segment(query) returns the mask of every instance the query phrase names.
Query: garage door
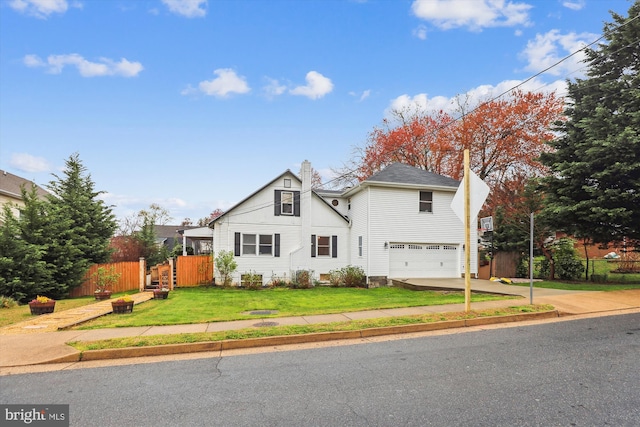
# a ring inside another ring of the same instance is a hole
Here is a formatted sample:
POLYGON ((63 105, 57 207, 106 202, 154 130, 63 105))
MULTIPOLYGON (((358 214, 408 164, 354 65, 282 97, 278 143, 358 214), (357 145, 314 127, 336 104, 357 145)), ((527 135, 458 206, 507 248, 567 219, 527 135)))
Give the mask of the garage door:
POLYGON ((392 243, 390 246, 389 278, 452 278, 461 277, 458 266, 459 260, 459 248, 457 245, 445 244, 422 244, 392 243))

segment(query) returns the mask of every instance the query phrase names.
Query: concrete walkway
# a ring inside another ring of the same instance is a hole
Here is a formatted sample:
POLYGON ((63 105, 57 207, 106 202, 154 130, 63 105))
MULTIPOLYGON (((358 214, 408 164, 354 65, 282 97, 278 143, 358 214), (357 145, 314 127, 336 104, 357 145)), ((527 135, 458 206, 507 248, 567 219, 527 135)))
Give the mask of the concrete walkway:
MULTIPOLYGON (((258 315, 255 319, 227 322, 217 322, 201 324, 84 330, 57 330, 69 327, 74 322, 82 322, 98 316, 105 310, 111 311, 109 300, 91 305, 48 315, 42 315, 24 322, 0 329, 0 372, 7 367, 78 361, 79 352, 65 343, 72 341, 91 341, 110 338, 198 332, 211 332, 280 325, 298 325, 433 313, 465 311, 464 304, 375 310, 327 315, 303 316, 261 319, 258 315)), ((640 308, 640 289, 625 291, 600 292, 569 291, 534 288, 533 304, 552 304, 561 315, 580 314, 621 310, 631 310, 640 308)), ((516 295, 526 299, 507 300, 472 303, 471 310, 478 310, 529 304, 529 287, 516 286, 481 280, 472 280, 472 291, 516 295)), ((406 281, 417 288, 440 288, 452 290, 464 289, 464 279, 415 279, 406 281)), ((153 298, 150 292, 132 295, 137 304, 153 298)), ((112 352, 113 357, 127 357, 124 351, 118 356, 112 352)), ((275 345, 272 339, 268 345, 275 345)))

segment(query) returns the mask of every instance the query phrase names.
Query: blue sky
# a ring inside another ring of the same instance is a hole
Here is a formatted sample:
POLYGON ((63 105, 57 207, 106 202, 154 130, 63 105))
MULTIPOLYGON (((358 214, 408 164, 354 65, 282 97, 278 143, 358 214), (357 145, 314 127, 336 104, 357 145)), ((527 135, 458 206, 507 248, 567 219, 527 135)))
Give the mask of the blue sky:
MULTIPOLYGON (((332 177, 331 169, 341 167, 393 108, 452 109, 452 98, 468 94, 471 100, 481 100, 509 89, 601 36, 603 22, 611 22, 610 9, 626 17, 631 1, 623 0, 231 0, 0 0, 0 168, 43 185, 59 174, 66 158, 76 152, 118 217, 128 216, 155 202, 170 211, 176 225, 187 216, 195 222, 217 208, 225 210, 287 169, 298 172, 300 163, 307 158, 328 182, 332 177)), ((580 53, 527 83, 524 89, 564 92, 564 80, 583 76, 580 53)))

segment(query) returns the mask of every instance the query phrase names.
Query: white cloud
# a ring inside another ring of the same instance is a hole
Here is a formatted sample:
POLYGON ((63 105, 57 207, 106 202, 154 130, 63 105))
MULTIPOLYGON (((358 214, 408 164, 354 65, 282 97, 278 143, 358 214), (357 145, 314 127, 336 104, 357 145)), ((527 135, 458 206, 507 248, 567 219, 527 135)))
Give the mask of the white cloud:
POLYGON ((422 40, 426 40, 427 36, 427 30, 426 26, 421 24, 416 28, 412 31, 413 36, 417 37, 417 38, 422 40))
POLYGON ((333 84, 330 79, 315 71, 311 71, 306 74, 306 80, 307 84, 303 86, 298 86, 290 90, 289 93, 293 95, 298 95, 305 96, 311 99, 318 99, 329 93, 333 90, 333 84))
MULTIPOLYGON (((598 35, 590 33, 583 33, 579 34, 575 33, 562 34, 557 30, 552 30, 544 34, 537 34, 535 39, 529 41, 520 56, 528 62, 524 69, 527 71, 536 72, 541 71, 556 63, 566 56, 577 51, 598 38, 598 35)), ((586 66, 582 61, 586 58, 583 52, 579 52, 548 71, 547 73, 558 76, 574 72, 586 66)))
POLYGON ((572 10, 580 10, 584 8, 585 4, 585 0, 568 0, 563 2, 563 6, 572 10))
POLYGON ((354 97, 358 97, 358 101, 361 102, 368 98, 370 96, 371 92, 371 90, 369 89, 367 89, 360 94, 352 91, 348 94, 354 97))
POLYGON ((51 167, 47 161, 47 160, 41 157, 37 157, 26 153, 15 153, 11 155, 10 164, 11 166, 22 171, 29 172, 47 172, 51 171, 51 167))
POLYGON ((92 62, 87 60, 78 54, 66 54, 64 55, 52 55, 48 56, 46 62, 36 55, 26 55, 23 59, 24 64, 28 67, 34 68, 41 67, 46 67, 48 72, 52 74, 60 74, 65 66, 69 65, 77 68, 81 76, 86 77, 109 76, 135 77, 144 69, 140 62, 131 62, 124 58, 117 62, 107 58, 99 58, 99 62, 92 62))
POLYGON ((266 76, 267 84, 262 89, 268 98, 272 98, 276 96, 282 95, 287 89, 286 85, 281 84, 277 79, 273 79, 266 76))
MULTIPOLYGON (((8 4, 11 8, 21 13, 43 19, 45 19, 54 13, 65 13, 68 8, 68 4, 66 0, 11 0, 8 4)), ((77 7, 82 7, 78 5, 77 7)))
POLYGON ((162 3, 166 5, 170 12, 189 18, 202 17, 206 15, 207 0, 162 0, 162 3))
POLYGON ((226 68, 224 69, 218 69, 214 70, 214 73, 217 77, 211 80, 206 80, 199 83, 198 87, 201 92, 207 95, 219 97, 225 97, 232 93, 237 93, 242 94, 247 93, 251 90, 246 81, 245 76, 238 76, 233 69, 226 68))
POLYGON ((533 8, 530 4, 501 0, 415 0, 412 5, 412 11, 417 17, 431 22, 438 27, 445 30, 460 27, 466 27, 474 31, 490 27, 505 27, 519 25, 529 25, 529 9, 533 8))
POLYGON ((501 95, 519 85, 519 89, 526 92, 542 92, 546 93, 555 92, 558 96, 562 96, 566 95, 566 82, 563 80, 557 80, 550 83, 545 83, 537 77, 523 84, 523 80, 508 80, 501 82, 496 85, 481 85, 466 92, 452 97, 440 96, 429 98, 427 94, 419 94, 412 96, 405 94, 393 99, 385 112, 385 117, 391 118, 391 112, 395 110, 417 112, 417 111, 429 113, 441 110, 451 115, 456 116, 459 112, 459 104, 463 104, 468 108, 472 108, 480 103, 501 95))

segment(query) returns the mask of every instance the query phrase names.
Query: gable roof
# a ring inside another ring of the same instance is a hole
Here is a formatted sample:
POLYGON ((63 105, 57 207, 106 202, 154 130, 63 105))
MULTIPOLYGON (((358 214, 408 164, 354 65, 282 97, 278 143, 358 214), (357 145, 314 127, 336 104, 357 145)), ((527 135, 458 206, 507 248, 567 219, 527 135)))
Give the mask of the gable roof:
POLYGON ((208 223, 208 227, 212 227, 214 223, 228 215, 231 212, 256 195, 274 183, 282 178, 286 175, 289 175, 296 179, 300 184, 301 182, 299 177, 291 172, 288 168, 287 170, 263 186, 246 197, 226 211, 221 215, 217 217, 208 223))
MULTIPOLYGON (((209 222, 208 225, 209 227, 213 227, 214 223, 227 216, 227 215, 260 192, 267 188, 277 181, 288 175, 292 177, 298 181, 298 183, 302 183, 301 179, 297 175, 293 173, 288 169, 287 170, 266 184, 243 199, 221 215, 209 222)), ((329 207, 338 215, 346 221, 350 221, 346 217, 341 214, 329 203, 314 190, 311 191, 313 196, 317 197, 321 201, 329 207)))
POLYGON ((449 187, 457 189, 460 182, 451 178, 431 172, 415 167, 400 163, 393 163, 372 175, 364 181, 370 183, 377 182, 381 183, 408 184, 435 187, 449 187))
POLYGON ((36 185, 36 191, 39 197, 43 198, 50 194, 46 190, 34 183, 34 182, 2 170, 0 170, 0 193, 16 199, 22 199, 21 188, 23 185, 28 192, 32 185, 36 185))

